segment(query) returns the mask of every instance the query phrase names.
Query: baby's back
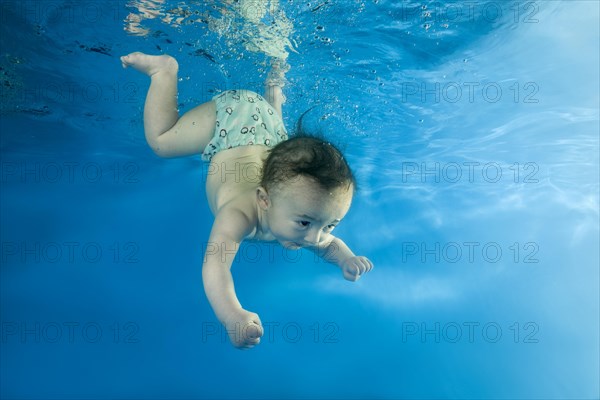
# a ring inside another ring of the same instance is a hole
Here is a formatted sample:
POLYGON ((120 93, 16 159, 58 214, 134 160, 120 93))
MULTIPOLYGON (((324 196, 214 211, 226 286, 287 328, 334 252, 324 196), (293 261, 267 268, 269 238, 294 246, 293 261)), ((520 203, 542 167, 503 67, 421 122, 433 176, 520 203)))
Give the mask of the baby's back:
POLYGON ((212 159, 208 170, 206 182, 206 191, 208 203, 214 216, 223 206, 234 201, 241 207, 247 208, 250 213, 256 206, 254 201, 256 194, 256 190, 260 184, 262 166, 268 154, 268 147, 263 145, 247 145, 219 152, 212 159))

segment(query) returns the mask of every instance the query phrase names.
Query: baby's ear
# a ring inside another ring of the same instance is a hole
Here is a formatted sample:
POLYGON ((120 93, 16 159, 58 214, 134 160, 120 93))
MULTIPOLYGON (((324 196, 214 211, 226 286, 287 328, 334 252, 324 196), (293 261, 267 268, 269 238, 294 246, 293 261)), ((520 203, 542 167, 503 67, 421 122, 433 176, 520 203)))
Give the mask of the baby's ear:
POLYGON ((257 197, 257 201, 260 208, 266 211, 269 207, 270 205, 270 201, 269 196, 266 190, 261 186, 260 185, 257 189, 256 193, 257 197))

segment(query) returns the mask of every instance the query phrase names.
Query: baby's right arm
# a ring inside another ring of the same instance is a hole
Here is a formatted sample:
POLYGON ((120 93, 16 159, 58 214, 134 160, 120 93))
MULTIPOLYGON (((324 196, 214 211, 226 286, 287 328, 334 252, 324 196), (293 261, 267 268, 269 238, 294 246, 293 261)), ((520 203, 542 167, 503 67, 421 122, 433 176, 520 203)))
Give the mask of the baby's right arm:
POLYGON ((232 276, 230 270, 232 263, 241 242, 246 235, 251 231, 249 219, 239 210, 232 208, 223 208, 216 216, 211 232, 204 259, 202 274, 205 292, 210 303, 217 317, 227 330, 231 341, 234 346, 241 348, 249 348, 259 343, 263 332, 263 328, 258 315, 243 309, 236 295, 232 276))

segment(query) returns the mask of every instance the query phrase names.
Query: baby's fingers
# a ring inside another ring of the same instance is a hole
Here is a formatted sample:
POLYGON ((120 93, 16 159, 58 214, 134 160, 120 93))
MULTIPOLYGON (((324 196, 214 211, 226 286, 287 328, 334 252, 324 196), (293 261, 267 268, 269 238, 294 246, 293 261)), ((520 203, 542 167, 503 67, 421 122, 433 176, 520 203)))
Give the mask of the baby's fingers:
POLYGON ((345 279, 352 281, 357 281, 363 274, 372 270, 373 266, 372 262, 366 257, 358 256, 360 257, 353 257, 347 261, 344 270, 344 275, 345 279))
POLYGON ((361 275, 371 270, 372 268, 372 263, 365 257, 357 257, 355 260, 355 264, 358 270, 359 275, 361 275))
POLYGON ((246 326, 245 339, 246 347, 252 347, 260 343, 260 339, 263 333, 261 327, 253 323, 246 326))
POLYGON ((251 348, 259 344, 260 340, 264 333, 262 326, 259 321, 251 320, 243 327, 242 332, 242 339, 244 343, 243 348, 251 348))
POLYGON ((364 257, 363 258, 366 268, 365 272, 370 272, 373 268, 374 267, 373 264, 368 258, 364 257))
POLYGON ((357 281, 360 277, 360 272, 358 267, 357 265, 348 263, 344 269, 343 270, 343 275, 346 280, 353 281, 357 281))

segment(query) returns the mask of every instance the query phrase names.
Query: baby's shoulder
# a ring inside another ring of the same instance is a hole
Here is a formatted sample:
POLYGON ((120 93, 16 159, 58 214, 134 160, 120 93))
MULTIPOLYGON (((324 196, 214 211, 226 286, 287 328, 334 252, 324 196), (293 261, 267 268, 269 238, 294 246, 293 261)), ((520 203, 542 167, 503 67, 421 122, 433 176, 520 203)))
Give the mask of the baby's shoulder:
POLYGON ((236 198, 221 207, 215 215, 215 227, 220 231, 226 232, 233 237, 237 237, 242 240, 256 231, 257 221, 257 216, 255 211, 253 211, 249 200, 241 198, 236 198))

